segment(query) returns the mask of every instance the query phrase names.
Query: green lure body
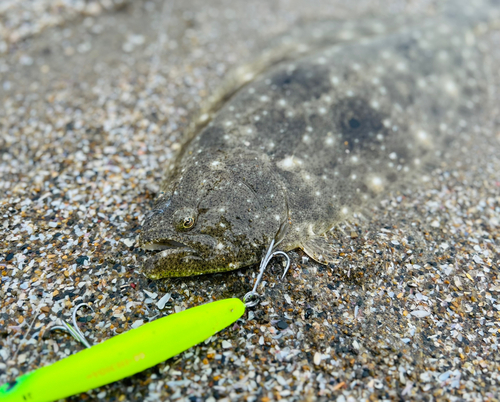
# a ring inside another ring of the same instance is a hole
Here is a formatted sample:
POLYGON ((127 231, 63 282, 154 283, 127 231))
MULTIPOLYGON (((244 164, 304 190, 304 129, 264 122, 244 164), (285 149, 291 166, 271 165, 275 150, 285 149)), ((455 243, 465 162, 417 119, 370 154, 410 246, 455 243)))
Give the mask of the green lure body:
POLYGON ((245 304, 237 298, 230 298, 195 307, 151 322, 105 341, 54 363, 18 377, 14 383, 3 385, 0 389, 0 402, 49 402, 84 392, 138 373, 182 352, 203 341, 236 321, 245 311, 245 304))

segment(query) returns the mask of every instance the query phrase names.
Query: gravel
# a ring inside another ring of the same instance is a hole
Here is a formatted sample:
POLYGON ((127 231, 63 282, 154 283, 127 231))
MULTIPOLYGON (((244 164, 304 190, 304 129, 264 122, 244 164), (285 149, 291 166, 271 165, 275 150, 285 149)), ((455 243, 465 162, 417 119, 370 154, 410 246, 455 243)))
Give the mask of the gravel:
MULTIPOLYGON (((35 0, 3 2, 0 8, 0 237, 0 384, 82 349, 69 335, 44 332, 60 318, 70 321, 73 306, 85 301, 95 309, 80 312, 81 329, 94 344, 159 317, 225 297, 243 297, 256 279, 256 267, 215 275, 159 281, 146 280, 139 269, 145 254, 135 246, 141 221, 148 212, 162 176, 162 169, 178 148, 183 129, 204 100, 218 87, 227 71, 262 51, 269 39, 305 20, 432 12, 432 1, 349 2, 333 1, 236 1, 116 2, 54 2, 35 0)), ((492 111, 490 136, 478 137, 468 159, 438 167, 426 185, 393 192, 368 211, 335 229, 328 238, 339 253, 339 265, 322 267, 299 252, 291 252, 292 268, 283 282, 278 279, 282 268, 277 261, 264 277, 263 302, 232 326, 182 354, 130 378, 76 396, 67 400, 151 401, 160 400, 255 400, 268 401, 401 399, 424 400, 493 400, 499 394, 500 264, 500 111, 492 111)), ((500 66, 500 34, 494 31, 484 39, 493 66, 500 66)), ((500 79, 495 75, 490 92, 499 102, 500 79)))

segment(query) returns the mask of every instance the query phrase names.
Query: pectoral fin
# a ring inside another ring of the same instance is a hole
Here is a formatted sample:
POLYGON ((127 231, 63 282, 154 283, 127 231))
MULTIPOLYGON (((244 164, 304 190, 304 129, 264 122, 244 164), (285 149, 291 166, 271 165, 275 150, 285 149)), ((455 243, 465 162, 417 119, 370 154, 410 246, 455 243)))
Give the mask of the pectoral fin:
POLYGON ((336 253, 332 245, 328 243, 326 239, 322 236, 318 236, 310 239, 302 243, 299 247, 311 258, 319 263, 327 265, 331 263, 336 264, 340 262, 336 253))

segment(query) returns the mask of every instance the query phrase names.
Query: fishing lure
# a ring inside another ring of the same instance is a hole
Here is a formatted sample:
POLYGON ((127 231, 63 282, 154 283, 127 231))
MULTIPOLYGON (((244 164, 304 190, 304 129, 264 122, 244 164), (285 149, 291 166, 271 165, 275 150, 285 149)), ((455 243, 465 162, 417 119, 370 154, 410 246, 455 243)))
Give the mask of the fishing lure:
MULTIPOLYGON (((0 387, 0 402, 49 402, 87 391, 124 378, 140 372, 172 357, 202 342, 236 321, 245 313, 246 307, 253 307, 259 303, 256 291, 268 263, 274 256, 281 255, 287 259, 284 277, 290 265, 289 257, 282 251, 273 251, 274 243, 273 241, 260 265, 259 274, 252 291, 248 292, 242 300, 236 298, 224 299, 199 306, 155 320, 140 327, 116 336, 97 345, 91 347, 79 331, 76 323, 74 328, 65 322, 67 331, 89 348, 54 363, 25 374, 15 380, 0 387)), ((75 322, 76 313, 81 304, 74 309, 73 317, 75 322)))

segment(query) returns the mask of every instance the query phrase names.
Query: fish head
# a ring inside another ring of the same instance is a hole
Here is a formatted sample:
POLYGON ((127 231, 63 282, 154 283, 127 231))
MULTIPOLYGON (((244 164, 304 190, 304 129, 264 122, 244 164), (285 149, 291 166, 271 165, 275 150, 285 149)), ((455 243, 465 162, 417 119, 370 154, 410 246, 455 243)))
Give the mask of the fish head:
POLYGON ((145 261, 143 270, 147 276, 153 279, 188 276, 232 270, 258 262, 267 248, 287 219, 286 201, 278 183, 270 175, 268 167, 260 165, 261 170, 256 170, 255 164, 245 165, 239 156, 231 163, 225 163, 217 169, 213 169, 213 162, 189 167, 168 185, 155 202, 154 208, 144 221, 140 237, 140 245, 143 249, 156 252, 145 261))

